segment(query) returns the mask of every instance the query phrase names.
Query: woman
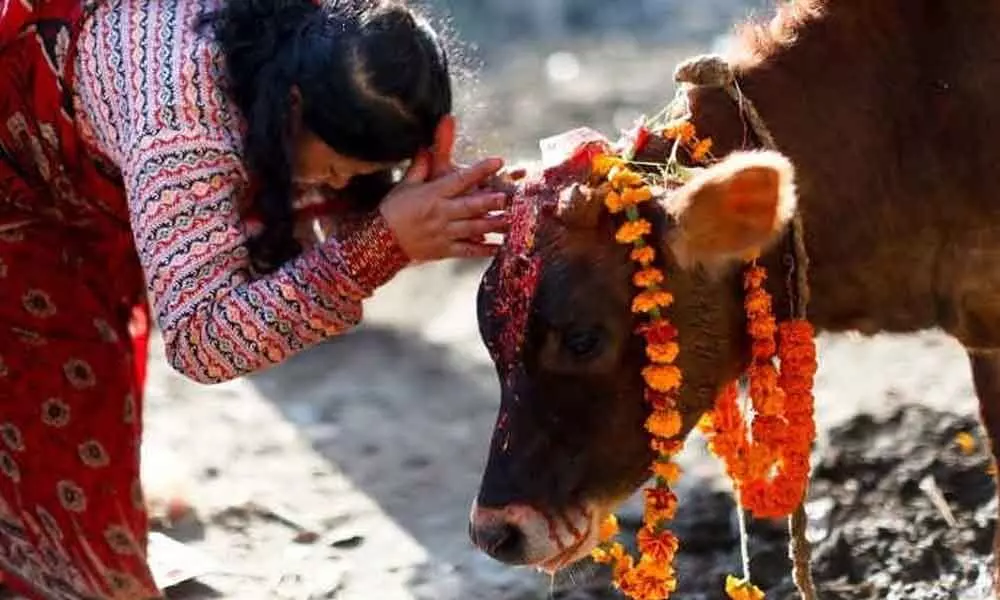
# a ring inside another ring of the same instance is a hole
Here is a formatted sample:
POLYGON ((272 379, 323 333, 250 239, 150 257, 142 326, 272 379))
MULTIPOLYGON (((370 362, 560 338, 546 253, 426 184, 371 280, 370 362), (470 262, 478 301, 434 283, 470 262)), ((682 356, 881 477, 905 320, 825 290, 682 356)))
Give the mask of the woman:
POLYGON ((485 190, 502 163, 494 158, 461 170, 450 163, 454 126, 446 54, 431 28, 402 5, 379 0, 0 0, 0 471, 0 567, 9 586, 31 598, 159 598, 145 561, 147 521, 138 476, 148 294, 173 367, 198 382, 218 382, 268 367, 355 325, 362 317, 362 302, 410 261, 491 254, 483 235, 504 229, 504 194, 485 190), (307 244, 308 221, 325 216, 335 235, 307 244), (403 180, 395 185, 389 173, 404 160, 412 160, 403 180))

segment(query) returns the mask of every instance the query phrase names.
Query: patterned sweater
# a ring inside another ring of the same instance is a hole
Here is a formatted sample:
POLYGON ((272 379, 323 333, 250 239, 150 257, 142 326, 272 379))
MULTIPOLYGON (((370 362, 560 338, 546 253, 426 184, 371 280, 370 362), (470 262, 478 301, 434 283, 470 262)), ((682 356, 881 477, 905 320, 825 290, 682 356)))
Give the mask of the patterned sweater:
POLYGON ((248 177, 241 159, 241 116, 222 91, 223 69, 220 54, 208 35, 195 30, 197 16, 216 6, 217 0, 109 0, 83 23, 77 47, 75 88, 78 124, 86 141, 118 166, 124 179, 135 242, 171 364, 180 372, 202 383, 218 382, 262 369, 356 325, 362 317, 362 302, 408 262, 378 213, 343 237, 320 242, 271 275, 252 278, 246 245, 247 226, 240 216, 248 177))

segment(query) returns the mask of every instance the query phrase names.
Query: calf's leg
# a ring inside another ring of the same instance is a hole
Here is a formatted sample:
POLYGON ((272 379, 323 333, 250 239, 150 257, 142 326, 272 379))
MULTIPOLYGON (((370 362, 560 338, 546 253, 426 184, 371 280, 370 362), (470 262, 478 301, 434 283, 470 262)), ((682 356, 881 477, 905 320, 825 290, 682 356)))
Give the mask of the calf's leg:
MULTIPOLYGON (((987 433, 995 467, 1000 459, 1000 350, 970 350, 969 354, 975 388, 979 403, 981 420, 987 433)), ((997 598, 1000 599, 1000 521, 998 521, 993 545, 994 559, 994 587, 997 598)), ((996 468, 994 468, 994 478, 997 479, 996 468)), ((1000 493, 1000 480, 998 480, 998 493, 1000 493)))

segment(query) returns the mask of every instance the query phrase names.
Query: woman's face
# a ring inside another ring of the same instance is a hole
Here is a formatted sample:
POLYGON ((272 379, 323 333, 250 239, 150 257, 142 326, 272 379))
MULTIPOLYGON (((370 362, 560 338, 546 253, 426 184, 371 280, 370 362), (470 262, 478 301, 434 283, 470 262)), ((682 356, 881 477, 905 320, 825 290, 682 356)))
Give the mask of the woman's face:
POLYGON ((296 137, 293 183, 302 187, 326 186, 338 190, 344 189, 354 176, 367 175, 393 168, 396 164, 368 162, 355 159, 337 152, 314 134, 301 128, 296 137))

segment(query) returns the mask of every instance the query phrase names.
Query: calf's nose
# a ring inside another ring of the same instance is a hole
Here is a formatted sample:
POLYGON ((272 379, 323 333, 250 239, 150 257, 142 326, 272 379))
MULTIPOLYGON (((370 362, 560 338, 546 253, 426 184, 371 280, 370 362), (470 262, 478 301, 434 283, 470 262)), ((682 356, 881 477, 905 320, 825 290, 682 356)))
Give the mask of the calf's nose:
POLYGON ((526 536, 509 511, 502 509, 485 509, 474 507, 471 515, 469 530, 472 541, 478 548, 493 558, 506 564, 515 565, 521 565, 526 564, 526 536))

